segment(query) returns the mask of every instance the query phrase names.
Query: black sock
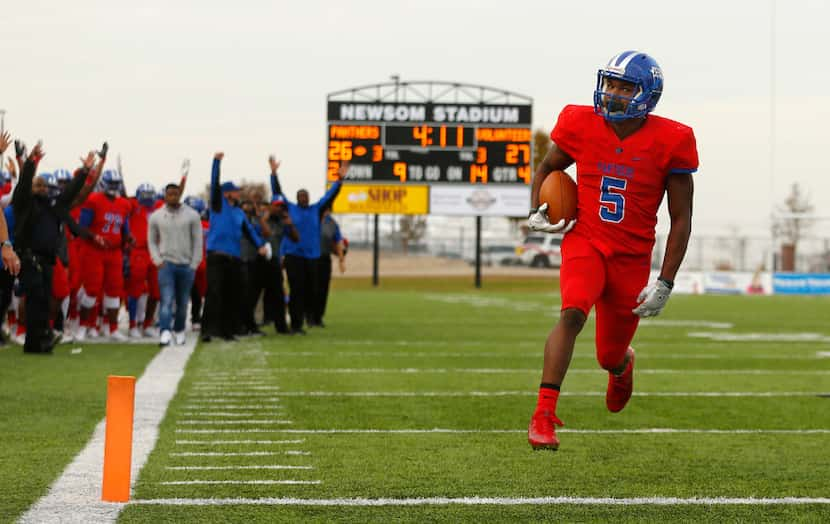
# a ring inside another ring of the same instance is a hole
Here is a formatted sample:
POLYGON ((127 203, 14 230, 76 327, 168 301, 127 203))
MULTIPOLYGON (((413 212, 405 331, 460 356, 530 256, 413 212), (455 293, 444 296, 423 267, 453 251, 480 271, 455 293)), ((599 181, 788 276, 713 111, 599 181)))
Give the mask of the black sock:
POLYGON ((540 389, 543 388, 550 389, 558 391, 560 391, 560 386, 559 384, 547 383, 541 383, 540 385, 540 389))

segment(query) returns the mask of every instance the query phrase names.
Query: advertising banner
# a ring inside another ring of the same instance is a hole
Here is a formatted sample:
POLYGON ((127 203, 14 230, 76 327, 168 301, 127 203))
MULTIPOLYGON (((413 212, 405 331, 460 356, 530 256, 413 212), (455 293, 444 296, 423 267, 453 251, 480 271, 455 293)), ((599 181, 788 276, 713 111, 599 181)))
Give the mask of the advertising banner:
POLYGON ((825 295, 830 294, 830 274, 824 273, 775 273, 773 276, 773 289, 776 294, 797 295, 825 295))
POLYGON ((429 214, 429 186, 423 185, 365 185, 348 183, 343 185, 341 190, 333 205, 332 212, 337 213, 380 214, 429 214))
POLYGON ((462 186, 436 185, 431 187, 430 198, 430 213, 434 215, 465 216, 527 216, 530 205, 530 186, 505 186, 483 185, 462 186))

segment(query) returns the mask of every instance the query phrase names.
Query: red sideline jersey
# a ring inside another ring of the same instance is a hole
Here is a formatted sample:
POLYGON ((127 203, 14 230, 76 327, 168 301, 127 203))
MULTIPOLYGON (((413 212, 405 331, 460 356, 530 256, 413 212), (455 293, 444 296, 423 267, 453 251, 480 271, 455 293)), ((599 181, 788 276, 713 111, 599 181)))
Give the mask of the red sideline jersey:
POLYGON ((575 160, 577 171, 578 197, 577 222, 573 231, 587 238, 606 256, 617 254, 650 255, 653 247, 658 210, 665 192, 667 177, 673 173, 694 173, 698 166, 698 157, 693 129, 683 124, 654 115, 648 115, 642 127, 624 140, 620 140, 602 116, 595 113, 592 106, 567 105, 562 111, 550 136, 559 148, 575 160))
POLYGON ((82 207, 92 211, 93 215, 92 222, 88 228, 93 235, 101 235, 112 248, 120 248, 122 243, 122 230, 130 214, 131 206, 127 198, 119 197, 111 199, 103 193, 91 193, 82 207))
POLYGON ((163 204, 163 202, 156 202, 153 206, 149 208, 140 204, 137 199, 133 197, 128 199, 130 205, 129 228, 131 234, 135 240, 134 249, 148 250, 147 237, 149 216, 163 204))

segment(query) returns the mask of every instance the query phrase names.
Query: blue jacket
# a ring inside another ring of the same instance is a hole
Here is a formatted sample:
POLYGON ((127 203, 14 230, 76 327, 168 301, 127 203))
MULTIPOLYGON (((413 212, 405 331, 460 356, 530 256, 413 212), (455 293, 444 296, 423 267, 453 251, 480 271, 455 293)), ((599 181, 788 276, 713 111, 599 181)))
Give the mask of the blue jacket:
POLYGON ((241 208, 231 205, 221 192, 220 177, 220 160, 214 159, 212 168, 210 196, 210 210, 209 227, 206 240, 206 248, 208 252, 220 252, 241 259, 241 252, 240 243, 244 233, 258 249, 266 242, 262 238, 251 226, 241 208))
POLYGON ((320 246, 321 231, 320 226, 320 217, 322 209, 331 203, 336 196, 340 189, 342 182, 338 181, 333 184, 319 201, 304 207, 288 200, 282 191, 276 175, 272 174, 271 179, 272 192, 274 196, 281 196, 285 201, 288 212, 299 235, 299 239, 296 243, 287 235, 283 237, 280 251, 282 256, 291 255, 312 259, 321 257, 320 246))

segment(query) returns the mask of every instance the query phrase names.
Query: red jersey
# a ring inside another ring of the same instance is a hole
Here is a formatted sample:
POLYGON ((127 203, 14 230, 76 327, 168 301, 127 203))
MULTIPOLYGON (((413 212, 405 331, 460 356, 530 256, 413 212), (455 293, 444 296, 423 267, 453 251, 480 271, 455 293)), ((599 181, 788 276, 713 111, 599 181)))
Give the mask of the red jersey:
POLYGON ((642 255, 650 255, 653 247, 658 210, 665 192, 667 177, 673 173, 694 173, 698 166, 698 157, 693 129, 675 121, 649 114, 642 127, 623 140, 619 139, 609 124, 589 106, 568 105, 563 109, 551 134, 551 138, 559 148, 575 160, 577 171, 578 200, 577 209, 577 222, 573 231, 590 239, 593 244, 608 256, 619 253, 642 255))
POLYGON ((134 237, 135 241, 134 248, 137 249, 148 250, 147 236, 149 216, 156 210, 163 205, 163 201, 158 201, 154 203, 152 207, 142 206, 136 198, 129 198, 130 207, 129 224, 130 234, 134 237))
POLYGON ((93 218, 88 228, 93 235, 101 235, 111 247, 121 247, 122 241, 122 232, 130 214, 131 206, 127 198, 119 197, 111 199, 103 193, 91 193, 83 205, 82 215, 91 212, 93 218))

